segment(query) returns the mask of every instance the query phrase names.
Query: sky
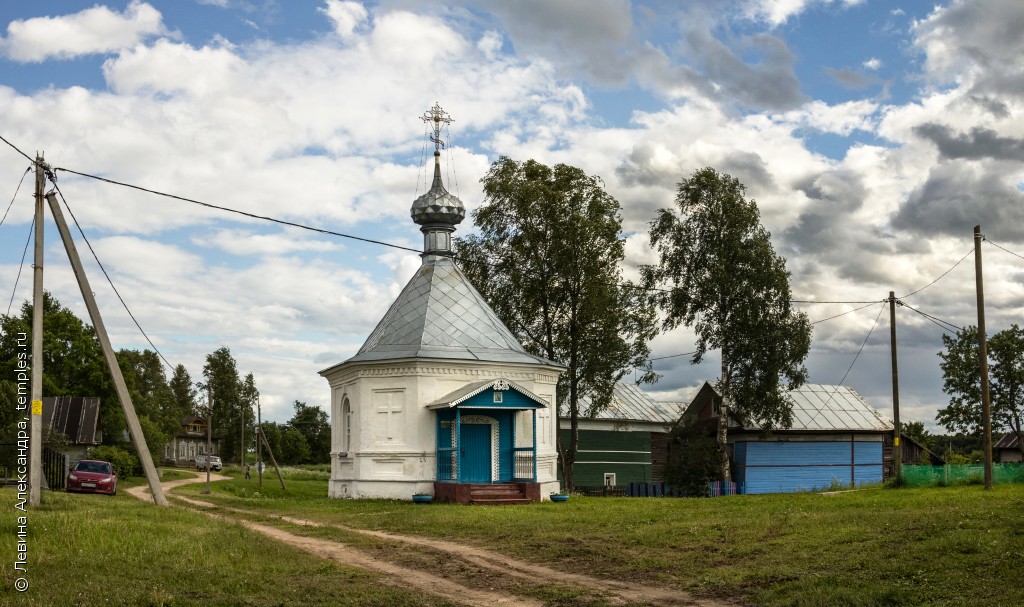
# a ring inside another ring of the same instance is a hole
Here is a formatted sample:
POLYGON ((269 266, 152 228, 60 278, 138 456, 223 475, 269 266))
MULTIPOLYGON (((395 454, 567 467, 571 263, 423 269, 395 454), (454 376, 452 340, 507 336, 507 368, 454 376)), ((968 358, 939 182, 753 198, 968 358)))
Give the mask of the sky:
MULTIPOLYGON (((886 414, 892 408, 888 292, 906 304, 896 311, 901 417, 935 429, 935 412, 947 404, 939 365, 944 327, 913 310, 958 326, 977 324, 972 228, 982 226, 987 326, 991 334, 1019 321, 1024 305, 1024 55, 1024 4, 1016 0, 955 0, 937 3, 866 0, 627 0, 519 1, 166 0, 103 2, 63 0, 48 3, 0 2, 0 134, 30 156, 41 151, 51 165, 233 209, 419 250, 423 239, 408 215, 411 203, 424 190, 430 156, 421 115, 437 102, 452 116, 444 159, 445 183, 472 211, 482 203, 480 179, 499 156, 574 165, 600 178, 622 207, 626 278, 655 260, 646 233, 656 210, 672 206, 678 182, 707 165, 738 178, 756 201, 777 252, 786 258, 794 297, 798 304, 815 324, 808 366, 812 383, 849 385, 886 414)), ((329 385, 316 373, 354 355, 421 261, 407 250, 289 227, 57 171, 58 186, 117 290, 161 354, 199 379, 206 354, 228 346, 242 373, 253 372, 266 420, 287 421, 295 399, 329 409, 329 385)), ((26 158, 0 141, 0 204, 10 209, 0 227, 0 314, 13 294, 14 310, 31 295, 31 256, 21 261, 32 218, 32 182, 26 158)), ((682 400, 688 389, 718 377, 716 353, 692 366, 693 333, 683 328, 659 335, 652 344, 659 383, 643 388, 662 401, 682 400)), ((90 280, 115 348, 150 348, 80 241, 90 280)), ((83 319, 89 318, 57 235, 47 220, 45 286, 83 319)), ((473 233, 468 217, 455 235, 473 233)))

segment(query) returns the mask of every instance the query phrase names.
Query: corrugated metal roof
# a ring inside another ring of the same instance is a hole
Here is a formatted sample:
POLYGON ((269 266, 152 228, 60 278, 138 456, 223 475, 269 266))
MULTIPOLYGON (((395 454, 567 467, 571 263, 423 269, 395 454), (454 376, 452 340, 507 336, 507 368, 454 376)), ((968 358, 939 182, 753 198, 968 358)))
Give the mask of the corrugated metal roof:
POLYGON ((482 361, 558 365, 541 357, 527 353, 457 266, 449 257, 428 255, 420 268, 406 286, 356 355, 347 362, 376 361, 411 357, 477 360, 482 361))
POLYGON ((44 397, 42 417, 45 424, 53 429, 61 432, 69 438, 72 444, 83 444, 92 445, 99 444, 98 427, 100 408, 100 399, 96 397, 44 397))
MULTIPOLYGON (((611 401, 608 407, 598 412, 593 418, 602 420, 652 422, 670 424, 678 420, 685 406, 681 403, 664 403, 658 402, 635 385, 626 383, 617 383, 614 388, 611 401)), ((583 396, 580 405, 582 413, 587 414, 592 404, 589 396, 583 396)))
POLYGON ((1003 435, 997 443, 992 447, 996 449, 1018 449, 1018 443, 1019 445, 1018 436, 1014 433, 1010 432, 1003 435))
MULTIPOLYGON (((793 426, 788 430, 848 431, 852 430, 875 431, 892 431, 893 424, 851 387, 817 384, 807 384, 789 392, 788 396, 792 403, 793 426)), ((752 429, 760 428, 755 425, 752 429)))

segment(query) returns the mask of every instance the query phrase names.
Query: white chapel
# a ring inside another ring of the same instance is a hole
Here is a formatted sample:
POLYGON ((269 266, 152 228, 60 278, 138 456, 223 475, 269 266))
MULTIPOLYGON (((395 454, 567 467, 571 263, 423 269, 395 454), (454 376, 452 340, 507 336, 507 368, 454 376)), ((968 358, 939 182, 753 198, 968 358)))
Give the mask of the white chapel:
POLYGON ((451 121, 437 103, 423 117, 433 129, 435 147, 432 188, 412 203, 411 216, 425 237, 422 264, 354 357, 320 372, 331 388, 332 466, 329 495, 336 498, 383 498, 412 499, 413 494, 430 494, 435 500, 463 503, 516 503, 539 500, 558 489, 556 442, 557 422, 555 387, 563 366, 526 352, 454 262, 450 236, 465 217, 464 204, 445 189, 441 177, 441 126, 451 121))

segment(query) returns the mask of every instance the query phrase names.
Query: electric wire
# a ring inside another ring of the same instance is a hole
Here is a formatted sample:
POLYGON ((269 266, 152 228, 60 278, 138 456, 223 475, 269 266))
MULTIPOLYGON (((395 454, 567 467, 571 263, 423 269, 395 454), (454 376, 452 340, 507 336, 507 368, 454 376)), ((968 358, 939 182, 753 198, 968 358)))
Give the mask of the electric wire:
POLYGON ((27 250, 33 236, 35 223, 35 216, 30 223, 28 238, 27 237, 14 286, 7 310, 6 316, 10 316, 11 310, 24 265, 27 254, 27 250))
POLYGON ((93 257, 106 279, 108 283, 129 315, 136 326, 156 353, 163 361, 169 369, 174 370, 175 366, 171 364, 155 345, 148 335, 141 326, 114 284, 109 274, 99 259, 94 249, 85 234, 78 221, 57 184, 53 183, 54 188, 60 196, 64 205, 76 226, 80 235, 90 251, 93 257))
POLYGON ((1009 250, 1003 247, 983 236, 982 239, 990 244, 1003 251, 1024 260, 1024 255, 1019 254, 1009 250))
POLYGON ((697 351, 690 352, 670 355, 650 358, 646 359, 650 362, 661 360, 686 356, 689 356, 697 353, 697 351))
POLYGON ((961 331, 965 328, 949 322, 942 319, 926 313, 911 306, 901 301, 895 302, 902 307, 907 308, 916 313, 928 319, 941 327, 945 330, 949 330, 946 327, 952 328, 955 331, 961 331), (941 325, 947 325, 944 327, 941 325))
POLYGON ((938 277, 926 285, 910 293, 899 298, 903 299, 914 295, 924 290, 933 285, 944 277, 963 262, 974 251, 973 246, 963 257, 938 277))
MULTIPOLYGON (((860 356, 876 326, 881 315, 885 308, 884 303, 880 308, 873 323, 853 360, 834 389, 829 395, 829 402, 835 402, 835 397, 844 382, 860 356)), ((820 411, 811 418, 812 422, 823 411, 820 411)))
POLYGON ((0 140, 1 140, 32 163, 35 164, 36 160, 27 154, 1 135, 0 136, 0 140))
POLYGON ((423 252, 415 249, 381 241, 351 235, 320 228, 313 227, 293 222, 234 209, 159 191, 62 167, 56 167, 54 171, 62 171, 84 177, 156 195, 231 213, 310 231, 384 246, 419 254, 423 252))
POLYGON ((809 324, 813 325, 828 321, 837 318, 862 310, 874 304, 880 302, 875 301, 851 310, 832 316, 815 321, 814 321, 809 324))
POLYGON ((24 171, 15 192, 2 218, 0 218, 0 226, 2 226, 7 217, 12 206, 28 173, 32 171, 32 166, 29 167, 24 171))

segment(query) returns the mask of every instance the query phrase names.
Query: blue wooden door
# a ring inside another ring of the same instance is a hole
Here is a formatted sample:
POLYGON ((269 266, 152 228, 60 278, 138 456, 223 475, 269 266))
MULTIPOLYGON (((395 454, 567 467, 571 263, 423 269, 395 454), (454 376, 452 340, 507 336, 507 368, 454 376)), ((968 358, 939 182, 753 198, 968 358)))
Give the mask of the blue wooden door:
POLYGON ((461 431, 462 471, 461 482, 490 482, 492 465, 491 428, 489 424, 461 424, 461 431))

